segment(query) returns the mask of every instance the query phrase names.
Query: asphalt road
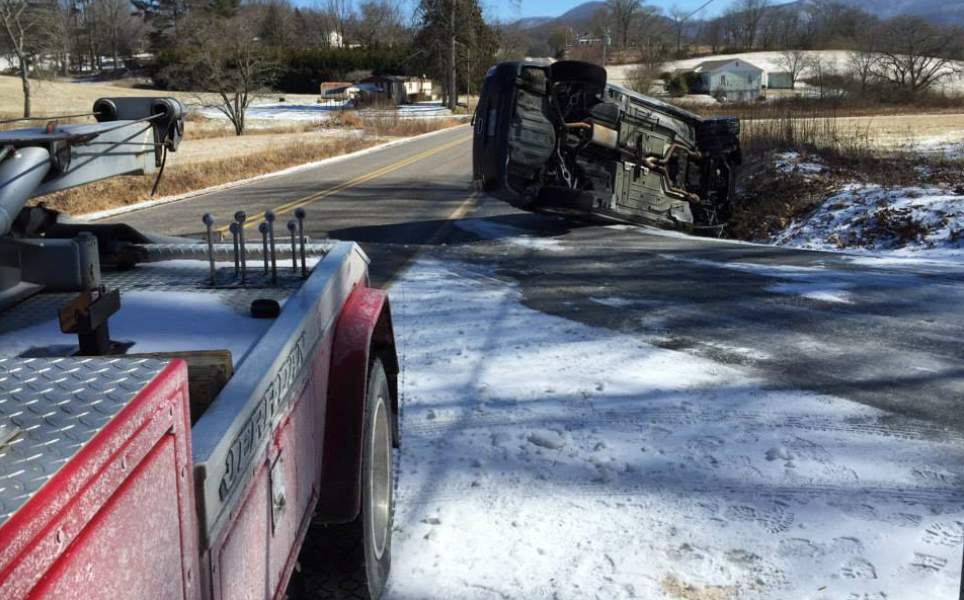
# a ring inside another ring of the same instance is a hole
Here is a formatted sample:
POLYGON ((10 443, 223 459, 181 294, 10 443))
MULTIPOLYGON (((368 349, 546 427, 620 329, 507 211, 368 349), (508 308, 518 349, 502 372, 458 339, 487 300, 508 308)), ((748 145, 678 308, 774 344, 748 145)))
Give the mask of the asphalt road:
POLYGON ((647 342, 750 368, 767 386, 800 388, 833 394, 890 411, 893 428, 935 435, 964 435, 964 267, 874 261, 846 255, 799 251, 697 238, 639 228, 590 226, 517 211, 493 199, 472 195, 470 129, 462 127, 332 164, 113 218, 143 229, 182 235, 200 235, 202 214, 209 211, 223 227, 235 210, 245 209, 250 216, 272 208, 283 222, 297 206, 306 209, 309 234, 359 241, 371 256, 374 283, 386 286, 417 252, 464 261, 521 287, 527 305, 546 313, 639 336, 647 342), (510 243, 521 234, 531 243, 510 243))

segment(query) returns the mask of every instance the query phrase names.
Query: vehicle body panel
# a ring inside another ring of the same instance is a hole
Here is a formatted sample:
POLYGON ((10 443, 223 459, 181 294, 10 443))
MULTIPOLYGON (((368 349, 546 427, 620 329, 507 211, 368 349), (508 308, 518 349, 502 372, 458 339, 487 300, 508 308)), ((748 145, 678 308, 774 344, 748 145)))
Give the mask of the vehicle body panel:
POLYGON ((606 82, 605 70, 595 65, 564 60, 548 66, 531 62, 504 62, 493 67, 486 76, 474 120, 473 175, 482 190, 523 210, 563 214, 605 221, 635 222, 685 229, 722 226, 731 208, 736 167, 740 163, 739 122, 734 119, 705 119, 677 107, 606 82))
MULTIPOLYGON (((32 465, 25 474, 33 479, 42 472, 50 478, 0 526, 0 597, 156 598, 199 598, 198 540, 189 467, 190 417, 187 405, 187 371, 183 362, 141 361, 110 358, 86 359, 7 359, 0 360, 6 374, 0 396, 5 407, 32 406, 32 410, 5 413, 24 430, 0 451, 0 460, 11 460, 18 451, 16 445, 30 449, 32 465), (17 373, 33 370, 32 376, 19 379, 27 385, 11 384, 17 373), (47 387, 30 384, 39 380, 49 382, 47 387), (88 393, 77 392, 77 386, 87 385, 88 393), (43 414, 42 421, 33 421, 33 416, 43 414)), ((12 477, 3 478, 4 492, 15 490, 12 477)))

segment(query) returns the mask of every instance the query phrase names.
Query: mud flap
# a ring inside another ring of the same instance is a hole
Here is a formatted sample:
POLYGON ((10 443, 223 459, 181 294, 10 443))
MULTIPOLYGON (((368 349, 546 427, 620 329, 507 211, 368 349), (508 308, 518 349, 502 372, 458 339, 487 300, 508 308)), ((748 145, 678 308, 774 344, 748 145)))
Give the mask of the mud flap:
POLYGON ((391 397, 393 441, 396 447, 399 442, 398 409, 398 362, 395 347, 388 296, 385 291, 369 288, 357 288, 351 295, 343 308, 336 326, 328 388, 322 463, 321 489, 316 514, 320 521, 332 523, 351 522, 357 515, 360 508, 360 480, 362 461, 362 439, 364 424, 366 390, 369 364, 375 355, 381 358, 387 375, 391 397))

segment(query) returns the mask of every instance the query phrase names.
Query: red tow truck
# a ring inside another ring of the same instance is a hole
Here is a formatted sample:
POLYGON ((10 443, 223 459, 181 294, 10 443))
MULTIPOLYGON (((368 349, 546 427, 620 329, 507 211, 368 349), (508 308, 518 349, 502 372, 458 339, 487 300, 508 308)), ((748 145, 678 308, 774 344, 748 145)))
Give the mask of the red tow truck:
POLYGON ((309 240, 304 233, 304 212, 282 227, 271 212, 256 220, 239 211, 230 223, 230 242, 214 239, 219 226, 209 214, 198 218, 201 239, 165 238, 121 225, 76 222, 41 206, 26 206, 28 199, 117 175, 162 171, 167 152, 176 150, 183 132, 184 108, 168 97, 100 99, 93 108, 97 123, 0 131, 0 599, 36 598, 185 599, 228 600, 278 598, 305 590, 313 597, 375 598, 381 594, 390 568, 394 478, 393 453, 398 444, 398 369, 388 297, 369 286, 367 257, 355 243, 309 240), (298 556, 310 527, 322 547, 334 549, 318 557, 298 556))

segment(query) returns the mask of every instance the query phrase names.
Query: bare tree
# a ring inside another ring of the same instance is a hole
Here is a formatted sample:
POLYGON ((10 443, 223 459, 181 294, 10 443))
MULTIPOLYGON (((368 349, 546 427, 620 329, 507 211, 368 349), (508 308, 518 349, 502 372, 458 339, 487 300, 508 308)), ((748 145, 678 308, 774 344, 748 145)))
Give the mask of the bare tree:
POLYGON ((645 69, 652 73, 657 73, 669 56, 672 44, 665 26, 659 14, 658 9, 651 7, 644 7, 637 19, 637 24, 634 30, 637 42, 641 55, 641 61, 645 69))
POLYGON ((838 71, 836 60, 820 53, 815 53, 810 56, 806 62, 806 66, 810 73, 810 80, 817 86, 820 99, 831 96, 831 87, 834 77, 838 71))
POLYGON ((98 0, 95 6, 98 26, 98 38, 103 51, 109 53, 112 58, 114 69, 118 68, 121 56, 129 56, 143 35, 145 27, 143 21, 132 16, 130 0, 98 0))
POLYGON ((884 23, 880 35, 882 45, 877 73, 883 78, 913 97, 925 92, 941 81, 961 73, 959 65, 949 58, 959 43, 952 29, 942 29, 931 25, 921 18, 905 16, 901 16, 884 23))
POLYGON ((739 42, 744 49, 749 50, 754 48, 762 19, 769 4, 768 0, 739 0, 731 7, 739 36, 739 42))
POLYGON ((856 42, 856 48, 847 55, 847 68, 851 78, 860 85, 860 94, 864 97, 870 84, 876 77, 879 67, 881 58, 877 51, 877 39, 873 31, 869 31, 859 36, 856 42))
POLYGON ((791 89, 795 87, 797 81, 804 69, 808 66, 807 53, 801 50, 785 50, 780 55, 777 61, 779 66, 785 70, 789 74, 790 78, 791 89))
POLYGON ((630 33, 632 31, 634 23, 638 14, 642 8, 642 4, 641 0, 607 0, 606 2, 610 18, 613 24, 615 36, 620 46, 624 48, 628 46, 630 33))
POLYGON ((48 23, 50 19, 51 5, 32 2, 28 0, 0 0, 0 25, 9 53, 15 60, 23 95, 23 117, 32 116, 30 74, 35 60, 43 48, 47 39, 48 23))
POLYGON ((164 77, 179 88, 199 90, 198 100, 201 105, 217 110, 226 116, 234 127, 236 135, 243 135, 246 127, 246 112, 252 101, 272 83, 277 74, 278 65, 257 38, 256 24, 242 15, 228 19, 214 18, 198 26, 189 43, 190 52, 184 60, 166 69, 164 77))
POLYGON ((675 37, 675 49, 677 57, 681 56, 682 41, 688 19, 691 15, 690 11, 677 5, 673 5, 669 11, 668 17, 672 23, 675 37))
POLYGON ((339 44, 343 45, 347 43, 347 32, 354 17, 354 9, 350 0, 326 0, 326 11, 332 21, 335 31, 340 39, 339 44))
POLYGON ((364 45, 368 47, 383 45, 390 47, 400 42, 403 37, 401 6, 396 0, 365 0, 360 5, 360 17, 358 25, 360 41, 364 45))

